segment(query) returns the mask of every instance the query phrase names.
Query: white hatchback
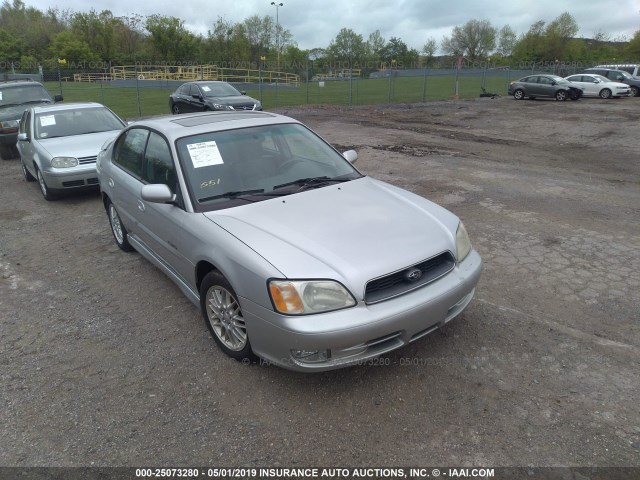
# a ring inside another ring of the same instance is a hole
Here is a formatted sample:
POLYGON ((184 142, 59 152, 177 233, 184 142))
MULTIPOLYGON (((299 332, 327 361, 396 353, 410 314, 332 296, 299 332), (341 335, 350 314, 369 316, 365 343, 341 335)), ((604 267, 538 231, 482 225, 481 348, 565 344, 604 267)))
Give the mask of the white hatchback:
POLYGON ((595 74, 584 74, 569 75, 566 79, 575 84, 583 90, 583 96, 597 96, 606 99, 627 96, 631 96, 631 90, 629 86, 623 83, 613 81, 601 75, 595 74))

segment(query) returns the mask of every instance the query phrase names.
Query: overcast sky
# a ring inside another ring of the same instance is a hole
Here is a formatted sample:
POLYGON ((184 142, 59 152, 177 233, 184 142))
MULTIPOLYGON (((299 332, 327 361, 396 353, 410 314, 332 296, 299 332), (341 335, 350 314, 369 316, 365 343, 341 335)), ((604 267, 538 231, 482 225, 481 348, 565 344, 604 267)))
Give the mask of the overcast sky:
MULTIPOLYGON (((580 29, 579 36, 590 37, 597 31, 609 33, 613 38, 623 34, 629 39, 640 26, 640 0, 617 0, 610 2, 602 0, 537 0, 531 1, 481 0, 401 0, 396 2, 381 0, 329 0, 319 1, 297 0, 280 0, 284 5, 278 9, 279 22, 292 33, 300 49, 327 47, 342 27, 349 28, 367 38, 372 31, 379 30, 386 41, 393 36, 401 38, 409 47, 420 51, 426 40, 431 37, 440 42, 443 36, 450 35, 452 28, 473 19, 485 19, 498 29, 508 23, 518 34, 525 33, 534 22, 542 20, 548 23, 567 10, 574 17, 580 29)), ((116 16, 138 13, 144 16, 155 14, 179 17, 190 31, 205 35, 219 16, 235 23, 240 22, 252 15, 276 15, 276 7, 271 5, 271 0, 161 0, 132 2, 127 0, 94 0, 90 3, 82 0, 25 0, 25 4, 44 11, 51 7, 86 13, 92 8, 99 12, 108 9, 116 16)))

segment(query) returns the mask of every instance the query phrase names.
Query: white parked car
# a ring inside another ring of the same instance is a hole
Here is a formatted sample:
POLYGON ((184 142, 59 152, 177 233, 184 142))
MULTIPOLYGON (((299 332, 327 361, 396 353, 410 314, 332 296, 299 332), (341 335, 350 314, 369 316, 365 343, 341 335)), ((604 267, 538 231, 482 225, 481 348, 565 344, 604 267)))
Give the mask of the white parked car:
POLYGON ((583 96, 598 96, 605 99, 627 96, 631 96, 631 90, 629 85, 622 83, 613 81, 601 75, 595 74, 587 74, 583 73, 566 77, 566 79, 580 87, 583 91, 583 96))

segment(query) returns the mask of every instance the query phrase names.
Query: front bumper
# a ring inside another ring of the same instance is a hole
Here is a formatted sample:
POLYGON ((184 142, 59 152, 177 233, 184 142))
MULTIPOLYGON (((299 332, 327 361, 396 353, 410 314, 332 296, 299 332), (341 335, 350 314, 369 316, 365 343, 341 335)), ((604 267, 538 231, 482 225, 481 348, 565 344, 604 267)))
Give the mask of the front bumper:
POLYGON ((48 188, 56 190, 67 190, 69 189, 98 186, 99 184, 97 176, 95 163, 84 165, 78 165, 77 167, 65 168, 55 168, 51 167, 43 169, 43 175, 48 188))
POLYGON ((324 314, 292 317, 279 314, 245 299, 241 299, 242 309, 253 351, 266 361, 288 369, 300 371, 324 371, 360 363, 408 344, 432 332, 460 314, 472 299, 482 269, 481 258, 474 249, 466 259, 451 272, 433 283, 401 296, 371 305, 360 302, 355 307, 324 314), (327 352, 326 359, 308 361, 293 356, 292 351, 327 352))

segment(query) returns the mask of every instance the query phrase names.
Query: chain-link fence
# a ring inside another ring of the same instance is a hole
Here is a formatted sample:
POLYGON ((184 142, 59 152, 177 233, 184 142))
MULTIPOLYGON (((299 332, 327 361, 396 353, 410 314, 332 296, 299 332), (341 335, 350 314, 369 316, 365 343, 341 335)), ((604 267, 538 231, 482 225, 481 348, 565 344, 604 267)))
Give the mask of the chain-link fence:
POLYGON ((259 64, 246 68, 219 68, 214 65, 159 65, 142 62, 124 66, 104 65, 98 68, 66 61, 53 70, 40 67, 29 72, 22 72, 13 68, 0 72, 0 80, 30 79, 43 82, 51 94, 62 94, 66 101, 95 101, 106 105, 124 118, 130 119, 170 112, 169 95, 179 86, 188 80, 224 80, 233 84, 244 93, 261 101, 265 109, 298 105, 334 105, 351 106, 377 104, 413 103, 456 98, 470 98, 485 95, 506 95, 509 83, 531 73, 553 73, 564 76, 579 72, 591 65, 563 64, 555 62, 525 64, 514 67, 496 66, 489 64, 453 66, 449 68, 384 68, 365 71, 353 68, 343 68, 323 74, 312 62, 297 67, 297 73, 280 72, 276 70, 261 69, 259 64))

